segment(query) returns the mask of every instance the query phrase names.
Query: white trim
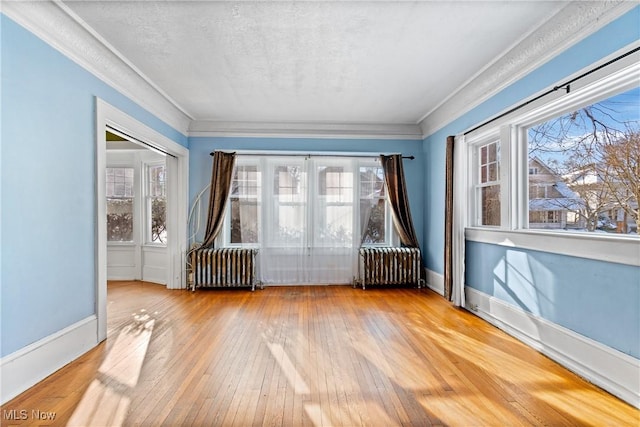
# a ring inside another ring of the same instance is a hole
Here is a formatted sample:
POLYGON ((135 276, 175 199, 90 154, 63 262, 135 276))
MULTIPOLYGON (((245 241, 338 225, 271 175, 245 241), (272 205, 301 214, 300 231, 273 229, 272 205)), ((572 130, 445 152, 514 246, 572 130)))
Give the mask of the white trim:
POLYGON ((465 282, 465 260, 466 256, 465 249, 465 229, 468 223, 468 216, 465 207, 468 206, 469 159, 468 152, 464 135, 457 135, 454 140, 453 159, 453 180, 452 191, 453 191, 452 234, 451 239, 452 251, 451 281, 452 279, 451 300, 455 306, 464 306, 465 302, 464 284, 465 282))
POLYGON ((169 192, 167 219, 168 235, 167 256, 167 288, 172 289, 186 288, 185 272, 181 262, 183 255, 187 248, 188 173, 189 153, 188 149, 141 123, 132 117, 100 99, 96 98, 96 240, 96 309, 98 321, 98 339, 102 342, 106 337, 106 296, 107 266, 106 259, 107 247, 106 224, 106 188, 104 171, 106 167, 106 151, 105 130, 108 125, 171 155, 166 157, 167 165, 172 164, 172 176, 170 186, 173 190, 169 192))
POLYGON ((97 321, 96 315, 92 315, 61 330, 0 359, 1 384, 0 389, 0 404, 4 404, 91 349, 98 344, 96 335, 97 321))
POLYGON ((198 120, 192 122, 188 133, 189 137, 223 137, 227 136, 240 137, 272 137, 295 138, 355 138, 398 139, 423 140, 422 132, 417 124, 383 124, 361 123, 298 123, 232 122, 198 120))
POLYGON ((638 2, 572 1, 544 24, 502 56, 497 61, 451 95, 447 100, 430 112, 426 113, 419 122, 423 137, 426 138, 456 119, 462 116, 570 47, 628 12, 636 6, 638 2))
POLYGON ((106 177, 107 157, 105 130, 108 114, 102 106, 103 102, 96 97, 96 123, 95 144, 96 148, 95 167, 96 184, 95 193, 96 218, 95 227, 95 285, 96 289, 95 306, 97 321, 97 338, 99 343, 106 339, 107 323, 106 307, 107 303, 107 259, 108 249, 107 226, 106 185, 106 177))
POLYGON ((432 290, 442 296, 444 296, 444 276, 441 274, 427 268, 425 268, 426 285, 432 290))
POLYGON ((640 266, 640 240, 637 236, 609 235, 601 233, 548 231, 536 230, 519 230, 515 231, 477 228, 466 228, 465 237, 469 241, 499 245, 539 251, 576 257, 616 263, 634 266, 640 266))
POLYGON ((466 308, 478 316, 544 354, 589 381, 634 406, 640 409, 640 360, 595 341, 547 320, 531 314, 472 288, 466 286, 467 301, 466 308))
POLYGON ((135 67, 127 61, 84 23, 61 2, 48 1, 3 1, 1 12, 92 74, 186 136, 191 117, 135 67))

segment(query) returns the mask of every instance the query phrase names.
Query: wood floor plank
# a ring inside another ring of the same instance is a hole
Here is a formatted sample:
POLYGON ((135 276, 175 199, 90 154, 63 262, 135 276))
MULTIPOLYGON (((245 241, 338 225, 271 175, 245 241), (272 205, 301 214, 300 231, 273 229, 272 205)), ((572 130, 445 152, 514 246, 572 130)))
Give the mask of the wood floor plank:
POLYGON ((1 407, 3 425, 160 426, 415 426, 496 425, 523 426, 640 425, 640 411, 601 390, 470 313, 453 307, 432 291, 409 289, 373 289, 364 291, 346 286, 271 287, 253 292, 242 290, 171 291, 157 285, 141 282, 110 282, 108 288, 108 340, 1 407), (54 412, 54 420, 34 420, 31 411, 54 412), (28 411, 26 420, 8 419, 14 411, 28 411))

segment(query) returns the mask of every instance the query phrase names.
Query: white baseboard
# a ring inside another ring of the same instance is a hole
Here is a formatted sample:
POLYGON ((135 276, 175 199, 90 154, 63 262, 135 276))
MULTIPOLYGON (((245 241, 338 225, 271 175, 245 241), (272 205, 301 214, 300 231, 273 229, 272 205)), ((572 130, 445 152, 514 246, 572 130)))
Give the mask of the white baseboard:
POLYGON ((526 312, 498 299, 466 286, 466 308, 480 317, 549 357, 587 380, 634 406, 640 409, 640 360, 581 335, 549 321, 526 312))
POLYGON ((444 276, 441 274, 426 268, 425 267, 426 278, 426 282, 428 287, 439 294, 444 296, 444 276))
POLYGON ((147 266, 143 266, 143 270, 142 275, 144 281, 165 285, 167 284, 167 269, 164 267, 147 266))
POLYGON ((0 404, 4 404, 15 397, 88 351, 97 345, 97 317, 93 315, 0 359, 0 404))
POLYGON ((138 280, 140 279, 135 279, 133 275, 121 274, 108 274, 107 276, 107 280, 110 281, 131 281, 138 280))

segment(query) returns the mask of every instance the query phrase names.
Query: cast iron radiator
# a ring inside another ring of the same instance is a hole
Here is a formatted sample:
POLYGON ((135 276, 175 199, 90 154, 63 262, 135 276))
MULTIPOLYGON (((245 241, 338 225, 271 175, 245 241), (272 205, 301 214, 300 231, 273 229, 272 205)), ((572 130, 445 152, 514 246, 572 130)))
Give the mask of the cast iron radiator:
POLYGON ((424 281, 421 271, 422 267, 420 249, 416 248, 386 247, 364 247, 359 249, 360 261, 359 260, 358 273, 359 277, 357 283, 361 284, 363 290, 368 285, 403 285, 416 284, 419 289, 424 281))
POLYGON ((192 291, 197 287, 250 287, 254 292, 256 284, 256 261, 257 249, 237 248, 214 248, 212 249, 196 249, 191 253, 192 291))

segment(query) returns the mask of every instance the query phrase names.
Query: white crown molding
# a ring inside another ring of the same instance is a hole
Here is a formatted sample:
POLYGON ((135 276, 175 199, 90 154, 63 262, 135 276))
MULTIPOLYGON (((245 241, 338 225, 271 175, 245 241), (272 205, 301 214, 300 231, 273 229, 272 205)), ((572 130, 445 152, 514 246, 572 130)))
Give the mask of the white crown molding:
POLYGON ((212 121, 193 121, 188 133, 189 137, 221 137, 226 136, 243 137, 326 138, 361 138, 422 140, 422 134, 418 125, 412 124, 388 124, 346 123, 341 124, 329 123, 298 123, 236 122, 212 121))
POLYGON ((445 101, 422 118, 419 122, 423 137, 427 137, 468 112, 578 42, 637 6, 637 2, 618 0, 616 1, 572 1, 537 29, 476 76, 473 80, 462 86, 445 101))
POLYGON ((61 3, 48 1, 2 1, 2 13, 32 33, 104 82, 156 116, 183 134, 187 134, 191 117, 158 88, 145 76, 61 3))

